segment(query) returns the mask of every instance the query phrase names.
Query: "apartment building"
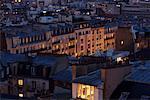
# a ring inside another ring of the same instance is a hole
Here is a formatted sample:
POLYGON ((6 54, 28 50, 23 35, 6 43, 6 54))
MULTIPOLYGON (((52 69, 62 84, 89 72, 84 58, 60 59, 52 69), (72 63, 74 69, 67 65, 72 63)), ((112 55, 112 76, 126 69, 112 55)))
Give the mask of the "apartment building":
POLYGON ((79 99, 96 100, 100 100, 109 99, 113 92, 117 87, 123 80, 125 76, 129 74, 131 70, 131 65, 129 65, 128 59, 127 55, 125 56, 123 56, 125 52, 121 52, 115 55, 115 52, 112 57, 112 58, 116 57, 115 60, 115 62, 111 62, 110 65, 105 61, 106 62, 106 66, 103 64, 102 59, 96 63, 96 59, 100 59, 100 57, 95 58, 94 63, 89 63, 90 59, 86 61, 87 58, 82 59, 79 64, 78 62, 77 64, 73 63, 72 68, 73 81, 72 84, 72 98, 75 99, 79 99), (81 63, 82 61, 82 65, 81 63))
POLYGON ((133 38, 135 42, 134 45, 134 51, 137 52, 145 48, 150 48, 150 37, 149 33, 150 31, 148 27, 144 27, 134 26, 132 28, 132 33, 134 37, 133 38))
POLYGON ((54 87, 54 85, 51 77, 55 74, 62 70, 66 69, 69 66, 68 63, 67 57, 63 55, 42 55, 34 57, 30 57, 25 55, 19 54, 13 54, 2 52, 0 54, 1 58, 0 69, 0 78, 1 86, 3 86, 4 87, 0 87, 0 93, 2 93, 19 96, 20 97, 38 97, 43 96, 50 95, 50 93, 53 93, 54 87))
MULTIPOLYGON (((30 32, 24 32, 20 31, 19 34, 11 35, 7 35, 6 39, 8 51, 10 51, 12 53, 32 53, 47 52, 57 54, 66 54, 75 56, 88 55, 94 54, 97 50, 104 51, 111 49, 115 49, 115 36, 117 28, 118 27, 114 24, 109 24, 111 23, 105 24, 101 24, 101 22, 94 22, 90 21, 92 22, 83 22, 68 24, 70 23, 60 23, 49 25, 38 25, 32 29, 32 26, 30 32)), ((10 31, 6 32, 10 34, 10 31)))

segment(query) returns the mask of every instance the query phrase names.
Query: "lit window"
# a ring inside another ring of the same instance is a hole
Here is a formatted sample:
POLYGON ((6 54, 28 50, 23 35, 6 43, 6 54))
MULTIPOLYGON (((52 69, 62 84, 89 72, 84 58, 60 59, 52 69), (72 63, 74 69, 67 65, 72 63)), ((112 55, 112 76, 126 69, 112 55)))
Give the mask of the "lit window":
POLYGON ((140 47, 140 45, 141 44, 137 43, 137 47, 140 47))
POLYGON ((23 80, 18 80, 18 85, 23 85, 23 80))
POLYGON ((15 2, 21 2, 21 0, 15 0, 15 2))
POLYGON ((121 59, 123 58, 119 57, 117 58, 117 62, 119 62, 123 60, 121 59))
POLYGON ((125 44, 124 43, 124 41, 121 41, 121 45, 125 44))
POLYGON ((69 41, 68 46, 70 46, 71 45, 69 41))
POLYGON ((19 97, 23 97, 23 94, 21 93, 19 93, 19 97))
POLYGON ((21 0, 18 0, 18 2, 21 2, 21 0))
POLYGON ((94 100, 94 87, 92 86, 80 84, 78 86, 78 95, 77 93, 78 98, 80 98, 90 100, 94 100))
POLYGON ((43 43, 42 46, 43 50, 45 47, 45 45, 43 43))
POLYGON ((58 47, 60 46, 56 45, 56 49, 60 48, 58 47))

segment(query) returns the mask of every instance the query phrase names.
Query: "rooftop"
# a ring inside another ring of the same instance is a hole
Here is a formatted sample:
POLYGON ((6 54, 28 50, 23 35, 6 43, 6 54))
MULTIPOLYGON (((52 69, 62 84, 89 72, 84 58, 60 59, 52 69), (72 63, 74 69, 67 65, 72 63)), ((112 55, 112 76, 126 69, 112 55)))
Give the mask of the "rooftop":
POLYGON ((96 86, 100 86, 102 83, 102 81, 100 77, 101 75, 100 74, 100 70, 96 70, 96 71, 90 73, 84 76, 79 77, 74 80, 73 83, 79 83, 89 85, 96 86))
POLYGON ((53 76, 53 79, 56 80, 68 82, 70 82, 71 84, 72 80, 72 69, 70 65, 69 68, 63 70, 57 73, 53 76))
POLYGON ((138 69, 134 70, 129 76, 127 76, 126 80, 134 82, 145 83, 146 84, 150 84, 150 76, 149 78, 150 74, 150 69, 138 69))
POLYGON ((11 63, 20 62, 25 62, 29 59, 26 58, 28 57, 22 54, 12 54, 4 52, 0 52, 0 62, 3 66, 7 66, 7 63, 11 63))
POLYGON ((120 100, 149 100, 150 98, 148 99, 141 99, 145 97, 146 97, 146 98, 150 96, 150 85, 148 84, 139 83, 127 81, 123 81, 116 89, 113 93, 111 97, 111 99, 116 99, 123 98, 120 100), (126 99, 122 99, 125 97, 126 97, 126 99), (124 96, 121 95, 125 94, 124 95, 124 96))

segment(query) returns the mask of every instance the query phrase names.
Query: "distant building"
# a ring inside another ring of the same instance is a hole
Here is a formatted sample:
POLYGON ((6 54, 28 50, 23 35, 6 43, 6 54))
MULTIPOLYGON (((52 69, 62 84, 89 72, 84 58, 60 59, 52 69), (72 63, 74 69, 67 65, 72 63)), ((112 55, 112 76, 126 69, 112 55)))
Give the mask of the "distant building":
POLYGON ((135 53, 136 52, 144 48, 150 48, 150 31, 148 27, 143 27, 133 26, 132 29, 132 33, 134 37, 135 45, 134 44, 135 49, 135 53))
MULTIPOLYGON (((28 33, 27 35, 25 30, 24 32, 20 31, 18 35, 16 30, 16 33, 14 32, 16 35, 12 36, 9 36, 9 31, 6 31, 6 34, 8 34, 7 38, 6 38, 8 49, 11 53, 30 53, 47 52, 57 54, 66 54, 76 56, 84 55, 88 55, 92 54, 96 52, 96 50, 105 51, 111 49, 115 49, 115 35, 117 31, 117 25, 109 23, 104 25, 100 22, 96 23, 87 22, 79 23, 81 22, 77 23, 70 24, 66 23, 58 23, 49 27, 49 25, 38 25, 35 27, 33 25, 33 32, 32 30, 32 26, 28 28, 31 28, 31 31, 27 32, 28 33), (35 32, 34 31, 35 28, 35 32), (37 33, 36 31, 37 29, 37 33)), ((20 29, 15 29, 18 30, 20 29)))
POLYGON ((17 54, 13 54, 5 53, 1 52, 0 57, 1 55, 0 70, 0 75, 1 79, 0 81, 2 84, 0 85, 3 85, 3 88, 0 88, 0 92, 5 94, 9 94, 21 97, 37 97, 49 95, 54 92, 54 83, 51 77, 60 71, 66 69, 68 66, 68 61, 66 56, 49 55, 45 56, 28 57, 28 56, 17 54))
POLYGON ((125 26, 122 26, 118 27, 118 29, 116 35, 116 50, 120 51, 121 49, 121 51, 124 50, 125 50, 133 52, 134 50, 134 41, 132 32, 130 30, 132 29, 129 27, 125 26))

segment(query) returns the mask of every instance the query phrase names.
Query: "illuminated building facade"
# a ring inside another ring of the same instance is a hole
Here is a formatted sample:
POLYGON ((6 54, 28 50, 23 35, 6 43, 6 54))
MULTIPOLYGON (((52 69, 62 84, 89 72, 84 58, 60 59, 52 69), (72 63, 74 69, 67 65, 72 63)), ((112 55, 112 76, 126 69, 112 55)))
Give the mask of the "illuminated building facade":
POLYGON ((76 56, 85 55, 89 55, 94 54, 97 50, 104 51, 108 50, 109 49, 115 49, 115 36, 117 28, 117 26, 115 25, 96 25, 94 26, 87 22, 83 22, 85 23, 78 23, 73 25, 65 23, 58 24, 57 26, 52 26, 49 30, 51 31, 47 31, 40 33, 35 33, 33 32, 28 34, 24 33, 22 33, 13 37, 7 37, 6 42, 7 40, 8 50, 12 53, 28 53, 47 52, 57 54, 66 54, 76 56))

